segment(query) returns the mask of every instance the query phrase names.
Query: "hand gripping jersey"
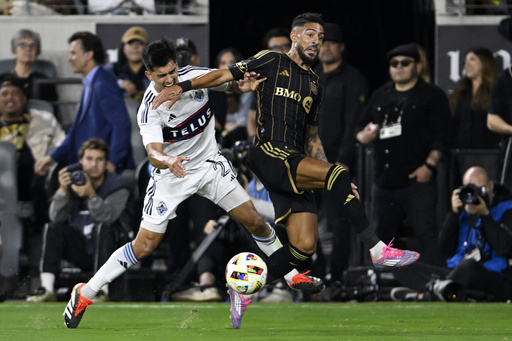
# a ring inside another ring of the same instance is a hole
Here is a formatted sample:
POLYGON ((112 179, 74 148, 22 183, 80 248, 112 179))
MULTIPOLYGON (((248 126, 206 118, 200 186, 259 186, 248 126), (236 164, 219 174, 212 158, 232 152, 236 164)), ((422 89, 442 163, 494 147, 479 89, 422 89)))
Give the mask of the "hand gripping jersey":
POLYGON ((246 60, 237 63, 229 68, 235 79, 242 79, 245 72, 255 71, 268 79, 261 83, 257 90, 258 100, 257 128, 258 145, 270 141, 281 141, 294 146, 303 153, 305 144, 308 125, 317 126, 318 111, 323 95, 323 88, 319 84, 319 77, 310 69, 302 68, 286 54, 269 50, 265 50, 246 60))
MULTIPOLYGON (((150 143, 163 143, 163 153, 172 156, 186 156, 192 159, 185 164, 188 170, 199 167, 203 162, 217 153, 218 149, 215 137, 214 124, 214 117, 209 105, 208 89, 197 89, 184 92, 176 103, 169 110, 165 109, 168 103, 164 103, 155 110, 151 108, 153 100, 158 94, 152 81, 145 93, 137 115, 137 120, 145 147, 150 143)), ((211 71, 209 68, 187 66, 178 71, 179 83, 211 71)), ((211 90, 224 91, 231 88, 231 81, 211 90)))

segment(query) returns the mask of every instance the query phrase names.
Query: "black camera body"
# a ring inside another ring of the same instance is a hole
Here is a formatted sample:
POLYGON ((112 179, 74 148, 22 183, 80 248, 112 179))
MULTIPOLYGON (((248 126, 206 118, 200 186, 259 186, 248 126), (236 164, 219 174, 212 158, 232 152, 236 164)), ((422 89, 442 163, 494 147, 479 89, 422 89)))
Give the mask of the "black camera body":
POLYGON ((180 50, 181 51, 177 51, 177 62, 180 67, 182 67, 193 64, 192 63, 192 59, 193 55, 192 53, 188 51, 180 50))
POLYGON ((83 170, 82 166, 80 163, 76 163, 66 167, 66 170, 71 173, 71 183, 77 186, 81 186, 85 185, 87 181, 86 174, 83 170))
POLYGON ((463 204, 477 205, 480 203, 479 196, 483 199, 486 204, 489 205, 489 198, 488 194, 485 190, 485 187, 478 187, 473 184, 467 184, 467 185, 460 187, 459 197, 463 204))

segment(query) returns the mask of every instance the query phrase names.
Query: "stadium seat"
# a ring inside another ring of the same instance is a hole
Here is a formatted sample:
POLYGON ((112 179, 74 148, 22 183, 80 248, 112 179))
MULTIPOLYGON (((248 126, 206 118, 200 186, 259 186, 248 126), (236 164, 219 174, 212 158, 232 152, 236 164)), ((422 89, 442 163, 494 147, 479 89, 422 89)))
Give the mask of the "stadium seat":
POLYGON ((130 117, 131 129, 131 139, 132 153, 135 164, 137 165, 144 160, 147 156, 146 150, 142 142, 142 139, 137 122, 137 114, 141 101, 130 98, 125 98, 125 103, 128 113, 130 117))
POLYGON ((0 262, 0 275, 8 278, 17 274, 19 270, 19 256, 22 240, 22 228, 17 215, 17 201, 18 196, 17 189, 16 152, 14 145, 10 142, 0 141, 0 219, 1 225, 0 230, 3 247, 3 256, 0 262))
MULTIPOLYGON (((37 59, 33 64, 33 70, 36 71, 42 72, 50 78, 56 78, 57 74, 55 65, 50 61, 41 59, 37 59)), ((11 72, 14 68, 16 63, 14 59, 5 59, 0 61, 0 74, 11 72)))
MULTIPOLYGON (((94 259, 94 267, 93 271, 83 271, 68 262, 63 261, 63 266, 60 274, 56 281, 55 287, 58 295, 67 299, 74 285, 80 282, 87 282, 105 262, 114 250, 130 241, 126 230, 120 220, 110 224, 99 223, 94 226, 92 234, 93 242, 95 246, 94 259)), ((111 301, 124 301, 129 300, 128 293, 127 274, 125 273, 112 282, 109 286, 109 295, 111 301)))
POLYGON ((38 109, 36 110, 46 111, 51 113, 54 114, 55 109, 53 105, 47 101, 39 99, 28 99, 27 103, 27 107, 30 109, 38 109))

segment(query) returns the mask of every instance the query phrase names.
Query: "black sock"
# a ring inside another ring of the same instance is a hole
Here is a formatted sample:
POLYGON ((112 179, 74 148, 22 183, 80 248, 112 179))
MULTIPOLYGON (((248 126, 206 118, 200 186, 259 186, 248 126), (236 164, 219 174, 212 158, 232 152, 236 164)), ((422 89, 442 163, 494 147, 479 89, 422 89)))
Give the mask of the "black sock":
POLYGON ((366 214, 362 205, 353 193, 350 181, 349 171, 338 165, 333 165, 327 174, 325 181, 327 190, 331 190, 338 194, 340 199, 340 210, 354 229, 361 240, 369 249, 378 243, 379 239, 375 234, 373 230, 369 227, 369 223, 366 214))
POLYGON ((306 270, 311 264, 311 256, 302 252, 292 245, 288 243, 273 253, 266 261, 268 268, 268 274, 267 284, 282 277, 287 274, 295 268, 300 271, 306 270))

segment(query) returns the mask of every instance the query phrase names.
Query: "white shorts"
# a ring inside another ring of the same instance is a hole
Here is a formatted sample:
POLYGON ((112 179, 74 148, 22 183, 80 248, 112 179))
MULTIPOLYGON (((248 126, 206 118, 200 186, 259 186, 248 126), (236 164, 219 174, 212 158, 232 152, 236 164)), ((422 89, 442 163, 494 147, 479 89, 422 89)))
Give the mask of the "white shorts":
POLYGON ((211 160, 206 161, 201 168, 189 170, 184 178, 178 178, 168 170, 153 171, 146 192, 142 215, 141 227, 157 233, 165 233, 168 222, 176 216, 177 206, 186 199, 195 193, 209 199, 227 212, 250 200, 249 196, 237 180, 237 173, 228 160, 219 153, 211 160))

